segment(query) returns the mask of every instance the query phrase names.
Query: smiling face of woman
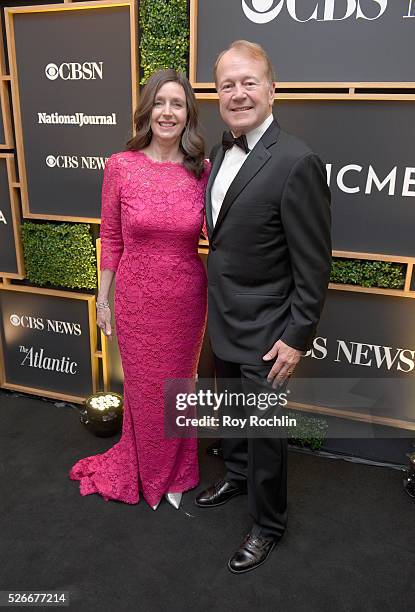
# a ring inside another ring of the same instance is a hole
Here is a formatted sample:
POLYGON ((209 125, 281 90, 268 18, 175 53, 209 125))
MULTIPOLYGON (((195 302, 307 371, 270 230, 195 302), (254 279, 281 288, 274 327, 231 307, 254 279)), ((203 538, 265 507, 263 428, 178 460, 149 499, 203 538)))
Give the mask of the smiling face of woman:
POLYGON ((187 105, 185 92, 183 88, 179 83, 173 82, 166 82, 158 91, 155 96, 151 116, 151 129, 153 137, 162 144, 166 145, 169 144, 174 145, 178 143, 185 128, 187 119, 187 105))

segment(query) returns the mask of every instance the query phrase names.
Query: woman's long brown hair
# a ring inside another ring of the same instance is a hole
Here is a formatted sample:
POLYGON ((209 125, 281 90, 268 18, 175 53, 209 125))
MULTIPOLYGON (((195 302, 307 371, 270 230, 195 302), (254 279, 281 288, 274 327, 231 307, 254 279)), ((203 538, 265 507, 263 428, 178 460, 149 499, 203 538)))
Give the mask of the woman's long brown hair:
POLYGON ((134 114, 135 136, 127 142, 127 150, 141 150, 148 146, 152 139, 151 118, 155 97, 162 86, 169 82, 176 82, 184 88, 187 106, 187 122, 181 138, 179 147, 184 156, 183 164, 197 179, 202 175, 204 167, 204 141, 199 130, 197 105, 194 93, 188 80, 183 74, 171 69, 157 71, 151 76, 145 86, 137 109, 134 114))

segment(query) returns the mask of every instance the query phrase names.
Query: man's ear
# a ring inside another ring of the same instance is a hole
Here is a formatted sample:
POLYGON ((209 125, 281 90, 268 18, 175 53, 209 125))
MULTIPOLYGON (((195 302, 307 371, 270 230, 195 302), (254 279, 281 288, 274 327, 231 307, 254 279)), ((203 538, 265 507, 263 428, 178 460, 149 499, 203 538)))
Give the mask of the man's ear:
POLYGON ((270 87, 269 93, 270 95, 270 100, 271 106, 273 105, 274 101, 275 92, 276 84, 274 81, 270 87))

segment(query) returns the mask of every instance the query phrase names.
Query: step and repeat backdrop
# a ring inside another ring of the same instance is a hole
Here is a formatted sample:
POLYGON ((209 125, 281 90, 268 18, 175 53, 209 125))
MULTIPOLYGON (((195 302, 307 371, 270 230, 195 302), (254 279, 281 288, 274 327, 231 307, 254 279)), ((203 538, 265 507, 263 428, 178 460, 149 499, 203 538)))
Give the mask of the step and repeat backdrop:
POLYGON ((10 100, 8 83, 5 77, 7 73, 6 65, 6 61, 3 42, 0 45, 0 149, 12 149, 14 145, 10 108, 10 100))
MULTIPOLYGON (((415 125, 414 119, 415 103, 406 101, 364 100, 337 101, 319 100, 277 100, 274 105, 274 117, 284 129, 304 139, 320 156, 326 163, 327 175, 333 198, 333 249, 341 251, 362 252, 415 257, 414 229, 415 225, 415 161, 414 157, 415 125)), ((208 152, 212 148, 225 127, 220 117, 217 99, 199 100, 199 110, 208 152)))
POLYGON ((13 100, 17 112, 16 135, 24 217, 61 220, 99 222, 101 183, 106 160, 111 153, 122 148, 131 135, 134 106, 131 57, 130 14, 129 6, 106 6, 82 11, 80 5, 74 4, 68 9, 64 4, 56 11, 7 11, 7 26, 12 82, 13 100))
POLYGON ((360 292, 342 292, 331 288, 328 295, 320 325, 312 348, 302 360, 290 387, 292 402, 299 407, 314 405, 326 409, 328 414, 341 414, 346 417, 365 420, 381 424, 412 428, 415 421, 414 407, 415 387, 415 354, 414 303, 412 299, 360 292))
POLYGON ((20 236, 20 210, 17 192, 13 187, 16 181, 14 155, 9 153, 0 153, 0 267, 2 274, 6 275, 10 278, 23 278, 24 274, 24 268, 20 236))
MULTIPOLYGON (((293 386, 293 405, 302 410, 401 427, 409 431, 415 429, 415 313, 413 267, 415 260, 415 161, 413 156, 415 95, 413 60, 415 24, 415 0, 315 0, 307 3, 285 0, 190 0, 190 77, 197 94, 201 122, 208 150, 220 139, 223 128, 211 71, 218 53, 238 38, 262 43, 275 63, 277 81, 274 115, 283 128, 305 139, 326 163, 327 179, 333 194, 333 254, 345 258, 399 263, 406 270, 403 289, 381 289, 332 284, 314 346, 303 359, 293 386)), ((0 154, 0 288, 1 386, 79 402, 98 388, 101 369, 104 389, 122 390, 122 370, 116 340, 98 342, 93 295, 23 286, 24 272, 19 229, 22 218, 99 223, 101 185, 106 158, 123 147, 132 133, 132 115, 137 102, 137 8, 134 0, 122 2, 68 2, 52 5, 14 6, 4 11, 5 54, 0 54, 0 147, 8 152, 0 154), (10 99, 14 118, 13 136, 10 99)), ((208 378, 213 363, 205 342, 199 374, 208 378)), ((200 242, 201 258, 206 259, 208 244, 200 242)))
POLYGON ((272 58, 277 77, 274 116, 283 128, 305 140, 325 162, 332 195, 333 237, 334 254, 343 258, 401 263, 406 272, 403 290, 369 288, 331 284, 313 348, 302 360, 290 385, 292 406, 303 410, 405 428, 409 431, 415 430, 415 312, 413 272, 415 257, 415 164, 413 143, 415 138, 415 83, 412 61, 415 36, 415 2, 384 0, 315 0, 305 3, 291 0, 191 0, 191 31, 190 76, 197 93, 201 121, 208 151, 220 139, 224 126, 220 116, 212 69, 218 54, 234 40, 247 39, 261 44, 272 58))
POLYGON ((21 220, 32 219, 99 223, 102 178, 106 161, 111 154, 122 149, 133 132, 133 115, 138 95, 137 8, 135 0, 112 2, 84 2, 34 3, 10 0, 7 8, 1 7, 2 23, 2 42, 0 53, 0 82, 1 88, 0 147, 9 151, 0 155, 0 325, 1 356, 0 383, 2 387, 81 403, 88 395, 98 390, 101 380, 108 381, 108 371, 103 371, 104 351, 99 345, 95 313, 95 296, 81 292, 36 288, 21 281, 25 276, 20 234, 21 220))
POLYGON ((3 344, 3 383, 7 388, 19 390, 36 390, 46 396, 82 402, 86 396, 97 389, 97 362, 95 356, 96 344, 95 297, 64 291, 44 290, 31 287, 10 286, 5 289, 0 289, 0 301, 1 325, 3 344))
POLYGON ((258 42, 266 48, 276 69, 279 83, 285 86, 299 84, 315 89, 318 84, 337 84, 382 83, 390 85, 398 83, 414 84, 415 77, 412 64, 413 44, 413 19, 415 15, 415 0, 312 0, 308 2, 292 0, 198 0, 191 0, 192 18, 192 61, 191 77, 196 87, 212 86, 212 67, 219 52, 227 47, 232 40, 243 39, 258 42))

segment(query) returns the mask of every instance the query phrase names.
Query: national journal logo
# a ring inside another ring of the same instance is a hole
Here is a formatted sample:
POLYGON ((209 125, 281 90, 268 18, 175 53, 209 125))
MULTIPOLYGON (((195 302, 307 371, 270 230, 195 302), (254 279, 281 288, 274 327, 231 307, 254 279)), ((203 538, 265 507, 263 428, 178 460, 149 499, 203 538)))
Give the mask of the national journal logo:
POLYGON ((115 112, 107 115, 89 115, 82 112, 78 112, 71 114, 60 114, 56 112, 53 113, 39 112, 37 114, 38 120, 38 124, 67 125, 72 125, 82 127, 85 125, 103 125, 110 126, 117 125, 117 117, 115 112))

